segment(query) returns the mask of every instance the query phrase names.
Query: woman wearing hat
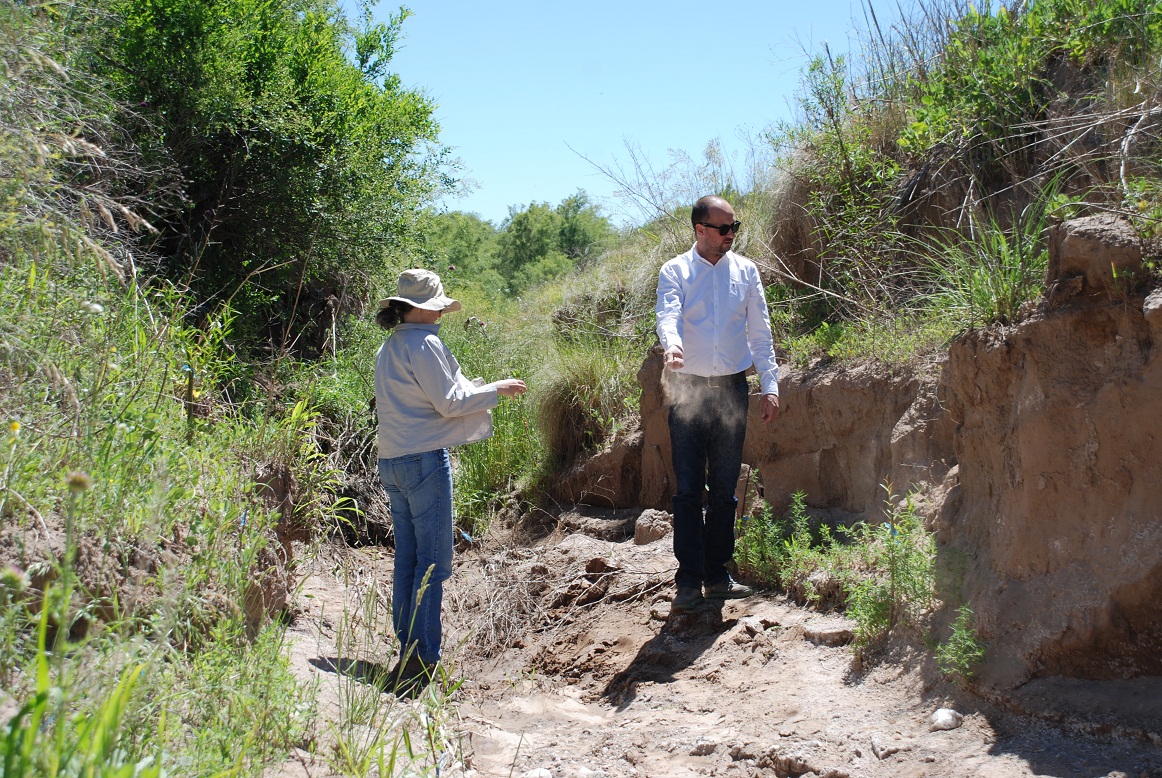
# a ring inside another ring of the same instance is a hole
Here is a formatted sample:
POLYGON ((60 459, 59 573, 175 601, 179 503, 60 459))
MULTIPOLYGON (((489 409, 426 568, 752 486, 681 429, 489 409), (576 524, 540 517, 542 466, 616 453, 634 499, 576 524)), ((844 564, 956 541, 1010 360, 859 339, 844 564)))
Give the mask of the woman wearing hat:
POLYGON ((392 332, 379 349, 375 369, 378 463, 381 480, 389 498, 396 543, 392 604, 393 627, 401 647, 401 656, 388 681, 398 694, 416 694, 426 683, 440 658, 442 585, 451 574, 453 550, 452 478, 448 447, 485 439, 493 433, 490 411, 502 397, 513 397, 527 391, 523 381, 511 378, 478 386, 464 376, 457 361, 438 336, 441 314, 461 310, 460 302, 445 296, 440 278, 431 271, 412 268, 399 276, 397 295, 380 301, 376 323, 392 332))

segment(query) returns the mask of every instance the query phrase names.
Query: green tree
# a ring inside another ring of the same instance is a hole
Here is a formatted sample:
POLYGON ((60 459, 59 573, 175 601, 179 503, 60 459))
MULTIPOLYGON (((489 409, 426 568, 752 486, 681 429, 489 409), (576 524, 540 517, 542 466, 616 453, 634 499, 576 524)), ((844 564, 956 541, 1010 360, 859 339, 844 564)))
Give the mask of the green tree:
POLYGON ((557 276, 601 253, 609 244, 614 234, 614 228, 583 191, 579 191, 553 208, 547 202, 533 203, 522 210, 512 207, 509 216, 502 225, 496 248, 496 268, 517 291, 557 276))
POLYGON ((119 83, 124 100, 139 107, 143 119, 132 127, 137 143, 177 162, 185 181, 186 203, 158 214, 161 253, 169 257, 169 273, 186 282, 205 300, 228 300, 257 316, 241 317, 253 327, 265 326, 282 341, 310 315, 301 299, 304 294, 363 293, 391 262, 393 248, 403 255, 415 238, 419 208, 449 181, 430 99, 387 71, 407 11, 402 9, 385 24, 371 24, 371 5, 361 5, 358 25, 347 20, 336 0, 113 0, 94 65, 119 83))
POLYGON ((426 250, 436 266, 448 265, 451 272, 469 274, 490 268, 498 234, 494 226, 473 213, 455 212, 431 214, 425 233, 426 250))
POLYGON ((430 262, 454 288, 474 287, 489 295, 494 295, 504 290, 508 282, 494 268, 498 231, 492 224, 473 213, 455 212, 429 213, 423 233, 426 241, 422 253, 428 257, 430 262))
POLYGON ((573 195, 563 200, 556 209, 562 220, 559 235, 559 248, 562 253, 581 264, 591 259, 608 247, 614 235, 614 230, 608 219, 601 215, 599 208, 590 202, 587 194, 583 191, 579 191, 573 195))

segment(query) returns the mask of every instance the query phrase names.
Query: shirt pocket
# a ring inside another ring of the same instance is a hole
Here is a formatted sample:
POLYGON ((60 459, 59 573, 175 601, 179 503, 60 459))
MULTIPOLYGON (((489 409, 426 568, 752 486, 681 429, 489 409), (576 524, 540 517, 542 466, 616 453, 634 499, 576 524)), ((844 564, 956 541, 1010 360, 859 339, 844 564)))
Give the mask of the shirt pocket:
POLYGON ((736 314, 745 310, 746 303, 749 293, 749 284, 744 280, 731 280, 729 284, 728 296, 728 300, 731 306, 730 314, 736 314))

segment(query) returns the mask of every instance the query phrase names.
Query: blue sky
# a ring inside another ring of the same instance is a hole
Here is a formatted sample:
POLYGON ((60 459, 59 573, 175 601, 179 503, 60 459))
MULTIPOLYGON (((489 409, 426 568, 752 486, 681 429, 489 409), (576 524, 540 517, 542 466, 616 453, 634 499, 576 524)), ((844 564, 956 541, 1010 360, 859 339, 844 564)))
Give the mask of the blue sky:
MULTIPOLYGON (((822 0, 715 3, 594 0, 586 3, 441 0, 409 0, 412 15, 403 25, 403 39, 390 66, 409 87, 422 89, 437 102, 442 142, 453 147, 475 189, 462 198, 445 200, 444 208, 474 212, 498 225, 512 207, 545 200, 553 205, 582 188, 619 224, 631 220, 635 214, 613 196, 617 186, 581 156, 606 167, 629 163, 627 144, 635 146, 655 168, 665 167, 675 150, 699 159, 708 143, 717 138, 728 155, 743 155, 746 136, 754 137, 774 121, 789 118, 805 48, 816 52, 825 40, 836 54, 848 50, 854 16, 862 26, 863 10, 859 0, 822 0)), ((385 2, 375 10, 378 18, 399 7, 385 2)))

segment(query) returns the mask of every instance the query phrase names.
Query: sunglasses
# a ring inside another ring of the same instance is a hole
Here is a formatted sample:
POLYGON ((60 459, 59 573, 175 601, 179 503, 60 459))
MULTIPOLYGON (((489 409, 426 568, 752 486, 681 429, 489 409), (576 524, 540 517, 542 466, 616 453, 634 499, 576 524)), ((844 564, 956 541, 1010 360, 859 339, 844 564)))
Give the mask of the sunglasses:
POLYGON ((741 221, 734 221, 733 223, 718 225, 714 225, 706 223, 699 223, 704 227, 717 230, 720 236, 725 236, 731 232, 737 233, 741 227, 741 221))

